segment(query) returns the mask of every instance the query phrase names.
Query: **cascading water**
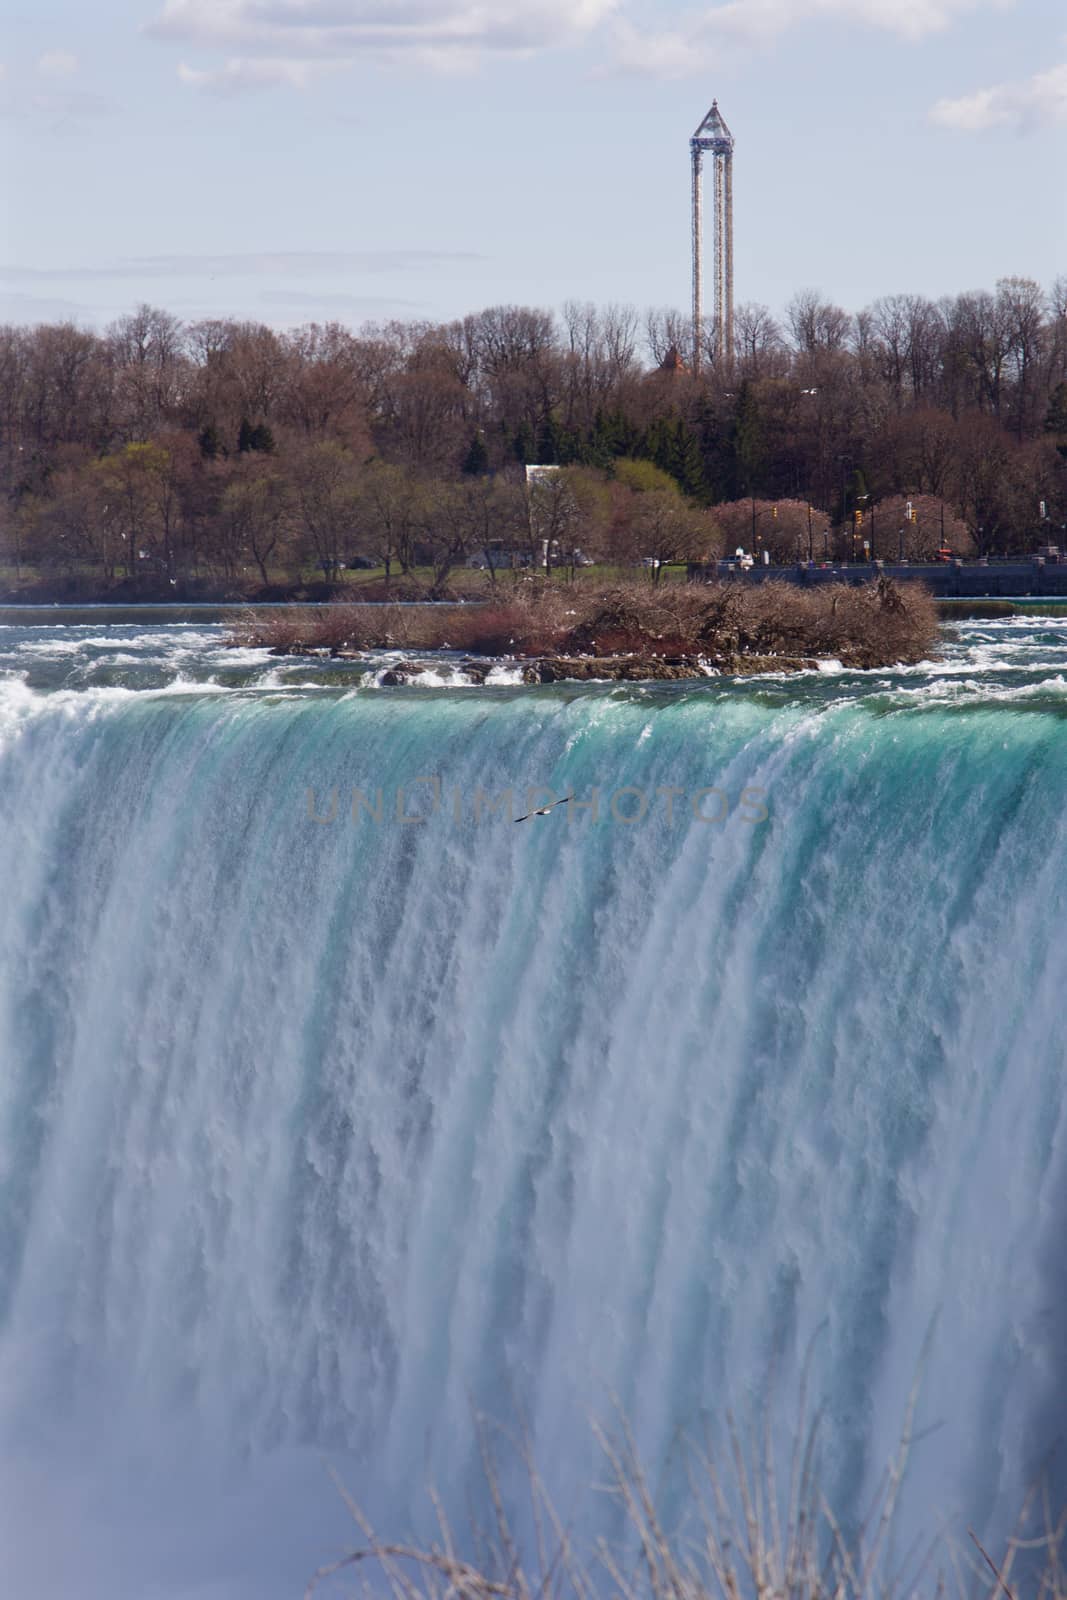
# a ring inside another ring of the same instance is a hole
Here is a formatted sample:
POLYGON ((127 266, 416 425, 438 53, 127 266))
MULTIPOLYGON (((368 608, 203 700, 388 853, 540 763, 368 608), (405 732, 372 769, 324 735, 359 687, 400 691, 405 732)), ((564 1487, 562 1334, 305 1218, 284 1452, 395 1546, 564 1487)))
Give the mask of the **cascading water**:
POLYGON ((595 1533, 597 1459, 586 1421, 618 1400, 656 1470, 680 1426, 766 1404, 787 1450, 803 1364, 824 1403, 827 1491, 844 1520, 858 1512, 894 1448, 915 1376, 922 1382, 903 1529, 1004 1525, 1063 1426, 1066 1172, 1061 1108, 1067 951, 1067 623, 972 624, 940 665, 908 672, 626 688, 380 690, 318 667, 223 654, 209 630, 0 629, 0 1538, 12 1596, 236 1597, 292 1594, 351 1534, 322 1462, 329 1460, 388 1535, 426 1528, 430 1482, 462 1520, 478 1476, 471 1407, 509 1421, 521 1408, 547 1485, 595 1533), (539 788, 600 804, 515 825, 485 800, 539 788))

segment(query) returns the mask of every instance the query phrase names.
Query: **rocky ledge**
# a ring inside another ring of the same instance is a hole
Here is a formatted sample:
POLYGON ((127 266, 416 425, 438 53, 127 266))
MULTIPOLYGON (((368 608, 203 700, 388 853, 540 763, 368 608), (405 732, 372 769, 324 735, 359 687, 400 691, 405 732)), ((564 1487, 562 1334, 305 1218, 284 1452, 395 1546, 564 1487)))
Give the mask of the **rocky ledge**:
MULTIPOLYGON (((524 684, 549 684, 576 681, 614 681, 627 682, 701 680, 717 675, 746 675, 814 669, 819 665, 815 658, 745 654, 709 660, 690 656, 547 656, 509 664, 519 667, 524 684)), ((398 662, 381 674, 379 684, 389 687, 413 683, 425 676, 441 674, 441 662, 415 659, 398 662)), ((467 658, 449 664, 471 684, 483 684, 494 666, 504 664, 483 658, 467 658)))

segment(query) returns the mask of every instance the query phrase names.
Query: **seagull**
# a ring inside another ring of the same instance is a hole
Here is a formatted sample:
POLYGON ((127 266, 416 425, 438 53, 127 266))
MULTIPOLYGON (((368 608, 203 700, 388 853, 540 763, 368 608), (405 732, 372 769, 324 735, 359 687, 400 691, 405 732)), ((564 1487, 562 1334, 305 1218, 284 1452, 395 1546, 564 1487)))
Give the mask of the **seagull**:
POLYGON ((536 816, 547 816, 555 807, 567 803, 575 797, 571 794, 558 800, 556 800, 545 806, 537 809, 521 817, 513 820, 517 822, 522 822, 530 819, 536 816))

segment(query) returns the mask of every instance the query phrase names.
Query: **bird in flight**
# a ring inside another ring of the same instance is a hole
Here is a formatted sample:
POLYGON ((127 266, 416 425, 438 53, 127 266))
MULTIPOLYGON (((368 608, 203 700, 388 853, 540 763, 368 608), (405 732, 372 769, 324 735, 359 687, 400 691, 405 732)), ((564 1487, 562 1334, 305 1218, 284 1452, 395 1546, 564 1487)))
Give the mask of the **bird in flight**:
POLYGON ((522 822, 530 819, 536 816, 546 816, 556 807, 566 803, 574 798, 572 794, 552 802, 544 807, 538 808, 527 814, 514 820, 517 822, 522 822))

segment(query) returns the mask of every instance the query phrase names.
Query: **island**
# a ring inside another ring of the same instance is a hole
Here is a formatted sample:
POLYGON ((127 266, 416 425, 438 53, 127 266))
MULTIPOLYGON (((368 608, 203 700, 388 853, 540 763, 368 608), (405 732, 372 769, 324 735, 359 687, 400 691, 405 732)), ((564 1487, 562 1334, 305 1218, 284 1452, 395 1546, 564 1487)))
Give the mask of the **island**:
POLYGON ((937 606, 923 585, 900 586, 883 576, 864 586, 833 584, 807 590, 774 580, 754 586, 728 582, 701 584, 623 584, 597 589, 529 577, 509 593, 480 603, 309 607, 249 612, 232 624, 227 641, 231 646, 263 648, 278 656, 322 656, 350 660, 384 650, 401 654, 381 680, 388 687, 417 680, 440 665, 418 659, 424 652, 459 652, 475 682, 500 660, 516 663, 523 682, 542 683, 584 679, 632 681, 695 679, 716 675, 801 671, 832 661, 853 669, 884 668, 926 660, 936 651, 939 625, 937 606))

